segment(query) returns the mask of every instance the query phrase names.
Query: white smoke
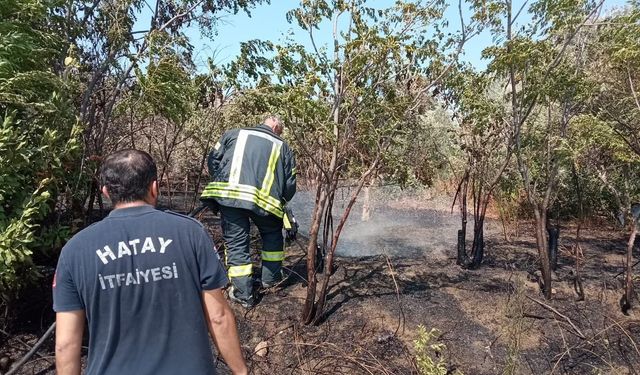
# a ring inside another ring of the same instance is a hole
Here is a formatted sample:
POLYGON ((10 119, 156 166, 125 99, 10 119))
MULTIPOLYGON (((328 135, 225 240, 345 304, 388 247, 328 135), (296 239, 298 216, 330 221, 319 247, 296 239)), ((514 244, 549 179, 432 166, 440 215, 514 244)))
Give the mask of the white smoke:
MULTIPOLYGON (((434 199, 426 191, 412 190, 402 191, 396 187, 384 187, 373 190, 371 194, 371 215, 369 221, 361 221, 362 203, 362 193, 353 208, 340 238, 336 253, 340 256, 352 257, 371 256, 386 254, 392 257, 413 257, 445 258, 455 256, 457 237, 457 231, 460 227, 459 211, 450 212, 451 198, 444 196, 434 199)), ((290 204, 301 226, 300 231, 307 236, 314 203, 314 192, 300 191, 290 204)), ((335 228, 350 196, 349 188, 337 193, 333 211, 335 228)))

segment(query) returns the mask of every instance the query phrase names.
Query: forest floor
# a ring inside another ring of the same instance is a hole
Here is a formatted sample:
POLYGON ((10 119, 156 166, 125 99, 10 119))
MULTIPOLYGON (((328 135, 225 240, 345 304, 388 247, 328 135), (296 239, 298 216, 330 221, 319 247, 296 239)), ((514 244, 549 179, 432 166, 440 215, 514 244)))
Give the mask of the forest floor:
MULTIPOLYGON (((505 240, 499 221, 491 221, 487 224, 485 261, 478 270, 465 270, 455 265, 455 233, 460 219, 449 211, 450 197, 433 199, 428 194, 387 198, 374 209, 369 222, 361 222, 357 211, 345 230, 344 243, 331 278, 325 318, 318 326, 301 324, 301 313, 306 293, 306 267, 302 250, 295 245, 288 248, 284 264, 290 276, 282 285, 262 292, 259 304, 248 311, 233 303, 245 354, 253 374, 417 374, 414 340, 418 337, 418 326, 440 331, 433 342, 446 345, 446 349, 431 356, 444 361, 450 373, 457 371, 467 374, 640 374, 640 306, 628 316, 621 314, 618 302, 623 292, 621 274, 626 243, 626 233, 601 225, 583 228, 581 238, 583 253, 581 273, 586 299, 578 302, 574 287, 574 261, 570 250, 575 239, 575 227, 568 225, 561 229, 559 264, 554 276, 552 301, 545 301, 538 286, 535 242, 531 223, 520 223, 518 233, 505 240), (267 354, 255 349, 266 343, 267 354)), ((19 303, 18 314, 0 333, 0 366, 4 358, 14 361, 22 356, 46 329, 52 320, 50 289, 46 279, 37 292, 19 303)), ((19 374, 53 374, 53 341, 49 340, 19 374)), ((206 213, 202 219, 220 243, 218 219, 206 213)), ((217 362, 218 372, 226 375, 229 371, 222 362, 217 362)), ((257 239, 251 243, 257 248, 260 243, 257 239)))

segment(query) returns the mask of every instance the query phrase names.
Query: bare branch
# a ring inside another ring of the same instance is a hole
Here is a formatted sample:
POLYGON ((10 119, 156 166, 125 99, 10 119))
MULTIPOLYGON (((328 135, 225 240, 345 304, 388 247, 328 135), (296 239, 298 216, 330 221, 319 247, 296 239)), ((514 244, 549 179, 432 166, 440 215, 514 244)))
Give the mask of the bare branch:
POLYGON ((583 339, 586 339, 586 337, 574 323, 565 315, 559 312, 558 310, 551 306, 543 302, 528 296, 526 296, 528 299, 538 304, 562 318, 570 325, 578 336, 583 339))
MULTIPOLYGON (((162 31, 169 26, 174 22, 190 14, 193 10, 204 2, 204 0, 199 0, 186 10, 183 12, 176 15, 170 19, 159 28, 158 27, 158 31, 162 31)), ((159 0, 158 3, 160 2, 159 0)))

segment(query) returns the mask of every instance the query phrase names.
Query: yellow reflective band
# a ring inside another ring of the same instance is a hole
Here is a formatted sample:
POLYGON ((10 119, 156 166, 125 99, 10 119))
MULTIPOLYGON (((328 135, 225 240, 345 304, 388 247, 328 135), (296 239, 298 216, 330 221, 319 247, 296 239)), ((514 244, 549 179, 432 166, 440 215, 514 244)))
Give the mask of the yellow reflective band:
POLYGON ((221 144, 218 142, 217 142, 214 147, 214 148, 216 151, 220 149, 219 148, 221 147, 221 144))
POLYGON ((275 178, 275 172, 277 161, 280 155, 281 145, 273 143, 272 149, 269 160, 266 173, 263 182, 261 193, 267 196, 269 196, 270 191, 275 178))
POLYGON ((292 175, 296 175, 296 168, 292 168, 291 173, 292 175))
POLYGON ((262 200, 271 205, 281 208, 281 202, 267 194, 265 194, 254 186, 241 184, 233 184, 225 182, 211 182, 206 186, 205 191, 210 190, 226 190, 243 192, 249 194, 256 195, 258 199, 262 200))
POLYGON ((254 195, 246 193, 222 189, 210 189, 203 192, 202 197, 205 198, 212 198, 216 197, 223 198, 227 198, 243 200, 251 202, 255 204, 259 207, 272 214, 282 219, 283 213, 282 209, 266 202, 260 199, 254 195))
POLYGON ((255 204, 259 207, 272 214, 280 218, 281 218, 283 214, 282 210, 259 199, 255 196, 250 194, 241 192, 224 190, 208 190, 203 193, 202 197, 207 198, 214 197, 235 199, 247 201, 251 202, 255 204))
POLYGON ((252 195, 245 193, 231 191, 221 190, 210 190, 212 191, 207 191, 202 194, 202 198, 228 198, 242 200, 251 202, 255 204, 259 207, 272 214, 281 219, 283 214, 282 210, 261 200, 257 199, 254 195, 252 195))
POLYGON ((291 229, 292 227, 292 226, 289 219, 287 214, 285 213, 284 212, 283 219, 283 225, 285 229, 291 229))
POLYGON ((230 266, 228 271, 228 275, 231 279, 233 277, 237 277, 250 276, 252 273, 252 264, 246 264, 248 265, 236 266, 230 266))
POLYGON ((249 185, 233 184, 222 182, 210 182, 202 193, 202 198, 207 198, 216 197, 238 199, 251 202, 262 208, 266 211, 280 218, 283 216, 282 206, 280 202, 271 196, 266 196, 254 187, 249 185))
POLYGON ((230 169, 229 182, 232 183, 238 183, 240 179, 241 170, 248 134, 245 130, 241 130, 238 135, 235 146, 231 165, 230 169))
POLYGON ((283 261, 285 257, 284 256, 284 251, 263 251, 261 252, 262 256, 262 260, 265 261, 283 261))

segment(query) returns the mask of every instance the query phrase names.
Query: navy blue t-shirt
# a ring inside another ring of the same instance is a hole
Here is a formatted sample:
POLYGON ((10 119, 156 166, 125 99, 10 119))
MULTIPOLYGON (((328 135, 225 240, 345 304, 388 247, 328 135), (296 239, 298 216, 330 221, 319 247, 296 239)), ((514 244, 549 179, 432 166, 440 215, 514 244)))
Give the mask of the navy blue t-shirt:
POLYGON ((67 243, 60 256, 53 287, 54 308, 56 312, 85 310, 89 332, 89 350, 87 374, 215 374, 207 326, 203 311, 201 296, 202 291, 224 287, 228 281, 223 267, 208 234, 200 223, 183 215, 160 211, 148 205, 114 210, 107 218, 82 230, 67 243))

